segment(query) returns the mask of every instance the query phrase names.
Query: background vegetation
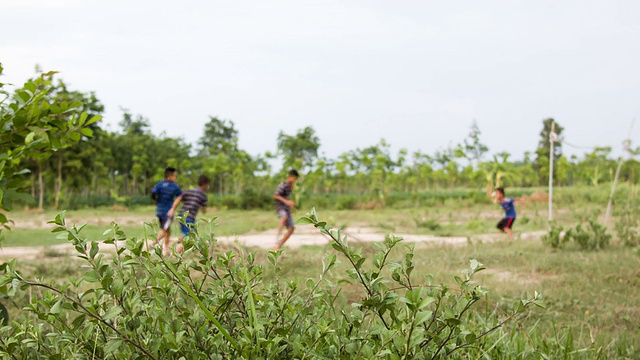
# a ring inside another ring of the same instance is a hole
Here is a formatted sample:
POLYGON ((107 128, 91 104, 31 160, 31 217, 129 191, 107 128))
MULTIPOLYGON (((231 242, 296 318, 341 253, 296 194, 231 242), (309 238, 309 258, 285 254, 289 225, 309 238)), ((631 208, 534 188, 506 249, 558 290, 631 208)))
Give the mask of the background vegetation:
MULTIPOLYGON (((149 119, 123 108, 119 129, 111 130, 103 128, 100 118, 104 108, 96 94, 72 90, 61 80, 54 81, 52 73, 29 81, 12 93, 4 92, 3 108, 10 109, 12 104, 20 104, 34 86, 41 88, 39 96, 53 107, 67 106, 60 115, 66 119, 85 113, 89 123, 83 130, 70 128, 64 131, 74 135, 45 156, 32 158, 25 162, 24 185, 27 191, 36 201, 31 207, 62 209, 119 205, 127 207, 149 203, 148 196, 153 185, 162 178, 163 169, 170 165, 179 169, 179 184, 185 187, 193 186, 200 173, 208 174, 214 181, 210 190, 214 204, 227 208, 248 209, 270 207, 272 190, 290 167, 300 169, 303 175, 295 196, 317 206, 332 204, 343 209, 381 207, 409 199, 419 205, 433 201, 439 196, 452 197, 451 192, 439 193, 433 189, 464 189, 452 196, 481 198, 480 191, 490 192, 493 187, 501 185, 511 188, 528 188, 547 185, 549 169, 549 140, 552 118, 542 121, 539 146, 513 162, 513 154, 503 153, 491 154, 490 149, 482 143, 480 128, 475 121, 471 124, 469 135, 457 144, 430 154, 420 152, 410 153, 404 148, 393 154, 390 145, 384 140, 365 148, 348 151, 332 159, 321 155, 321 142, 311 125, 289 134, 282 131, 276 140, 278 152, 252 155, 241 149, 238 142, 240 135, 233 121, 211 116, 203 129, 193 129, 202 133, 198 142, 193 144, 167 134, 153 134, 149 119)), ((562 138, 555 143, 555 183, 559 186, 585 185, 597 187, 612 181, 618 161, 611 156, 611 148, 594 148, 582 155, 569 158, 563 155, 564 144, 562 138)), ((631 157, 622 165, 621 180, 636 185, 640 180, 640 162, 631 157)), ((556 132, 560 136, 568 130, 556 123, 556 132)), ((629 151, 634 157, 638 151, 629 151)))

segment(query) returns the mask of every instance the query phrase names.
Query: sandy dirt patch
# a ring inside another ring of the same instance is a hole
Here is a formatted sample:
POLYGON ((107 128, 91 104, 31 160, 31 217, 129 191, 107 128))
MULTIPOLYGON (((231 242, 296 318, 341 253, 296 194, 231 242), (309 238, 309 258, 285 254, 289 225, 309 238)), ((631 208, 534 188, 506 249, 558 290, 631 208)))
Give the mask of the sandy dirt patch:
MULTIPOLYGON (((66 243, 52 246, 14 247, 6 247, 0 248, 0 259, 34 259, 72 255, 77 251, 70 245, 66 243)), ((404 238, 404 242, 416 243, 426 246, 449 245, 464 245, 470 242, 475 243, 479 241, 486 243, 497 241, 509 241, 506 236, 499 234, 487 234, 477 235, 470 239, 466 237, 441 237, 429 235, 405 234, 394 234, 404 238)), ((275 245, 277 238, 277 233, 275 229, 258 233, 233 236, 218 237, 218 241, 223 244, 239 243, 244 246, 271 249, 275 245)), ((292 248, 298 248, 302 246, 325 246, 332 242, 330 238, 322 234, 312 226, 298 226, 292 238, 287 242, 285 247, 292 248)), ((347 228, 343 233, 351 243, 364 242, 382 242, 385 237, 384 231, 375 228, 359 227, 347 228)), ((521 233, 518 238, 523 241, 536 240, 545 232, 521 233)))

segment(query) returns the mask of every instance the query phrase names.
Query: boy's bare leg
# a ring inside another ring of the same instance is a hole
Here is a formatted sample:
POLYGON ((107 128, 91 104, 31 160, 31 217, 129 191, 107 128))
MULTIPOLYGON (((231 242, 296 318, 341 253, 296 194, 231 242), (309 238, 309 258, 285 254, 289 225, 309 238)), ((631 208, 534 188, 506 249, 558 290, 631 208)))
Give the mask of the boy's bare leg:
POLYGON ((164 235, 163 249, 163 253, 166 257, 166 255, 170 255, 171 252, 169 247, 170 241, 170 230, 165 230, 167 231, 163 231, 164 235))
POLYGON ((514 239, 513 238, 512 230, 509 228, 505 228, 504 231, 508 236, 510 239, 514 239))
POLYGON ((283 230, 285 227, 287 221, 287 217, 281 217, 280 220, 278 228, 277 236, 276 240, 276 244, 274 248, 274 250, 278 250, 281 246, 280 244, 281 240, 280 235, 281 235, 283 230))
POLYGON ((276 250, 280 249, 291 236, 293 234, 294 230, 294 228, 288 228, 287 231, 283 237, 276 246, 275 250, 276 250))
POLYGON ((176 247, 176 252, 179 254, 183 252, 184 248, 183 241, 184 237, 180 237, 178 240, 178 243, 176 247))

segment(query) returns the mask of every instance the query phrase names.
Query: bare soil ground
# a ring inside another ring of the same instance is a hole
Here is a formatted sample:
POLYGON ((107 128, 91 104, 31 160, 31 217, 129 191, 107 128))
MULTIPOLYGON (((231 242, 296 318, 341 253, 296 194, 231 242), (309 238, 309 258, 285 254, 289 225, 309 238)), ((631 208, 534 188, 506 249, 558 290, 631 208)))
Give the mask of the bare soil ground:
MULTIPOLYGON (((441 245, 463 245, 472 242, 479 242, 510 241, 506 236, 498 233, 482 234, 470 238, 464 237, 442 237, 427 235, 403 234, 394 234, 403 237, 405 242, 415 243, 426 246, 441 245)), ((0 259, 7 259, 15 258, 22 259, 36 259, 55 256, 66 256, 75 252, 72 246, 68 244, 60 244, 55 246, 8 247, 0 248, 0 259)), ((237 243, 245 246, 270 249, 275 245, 278 235, 276 229, 258 233, 224 237, 217 238, 220 243, 237 243)), ((330 239, 311 226, 297 226, 296 231, 284 247, 295 248, 303 246, 325 246, 330 243, 330 239)), ((350 227, 343 232, 351 243, 358 242, 382 242, 385 237, 385 233, 382 229, 363 227, 350 227)), ((544 232, 517 233, 516 238, 522 240, 538 240, 544 232)), ((42 224, 35 219, 32 227, 37 224, 46 228, 46 221, 42 224)), ((126 222, 135 221, 130 218, 126 218, 126 222)), ((175 243, 175 237, 172 242, 175 243)))

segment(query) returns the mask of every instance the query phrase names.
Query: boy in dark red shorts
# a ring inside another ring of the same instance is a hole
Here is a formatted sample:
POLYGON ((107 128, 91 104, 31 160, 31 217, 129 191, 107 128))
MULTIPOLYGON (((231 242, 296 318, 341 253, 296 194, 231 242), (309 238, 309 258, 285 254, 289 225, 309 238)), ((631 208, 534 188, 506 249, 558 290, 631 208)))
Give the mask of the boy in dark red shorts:
POLYGON ((506 198, 504 188, 499 187, 495 189, 496 200, 505 211, 505 217, 497 224, 497 228, 502 232, 506 233, 511 240, 513 238, 512 231, 513 224, 516 219, 516 212, 514 203, 516 199, 512 198, 506 198))

